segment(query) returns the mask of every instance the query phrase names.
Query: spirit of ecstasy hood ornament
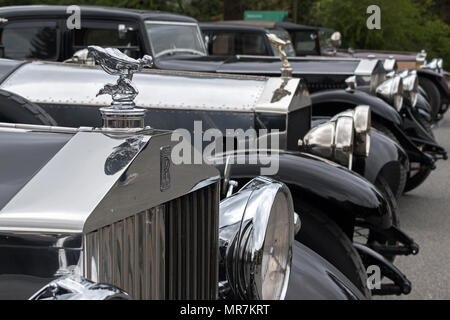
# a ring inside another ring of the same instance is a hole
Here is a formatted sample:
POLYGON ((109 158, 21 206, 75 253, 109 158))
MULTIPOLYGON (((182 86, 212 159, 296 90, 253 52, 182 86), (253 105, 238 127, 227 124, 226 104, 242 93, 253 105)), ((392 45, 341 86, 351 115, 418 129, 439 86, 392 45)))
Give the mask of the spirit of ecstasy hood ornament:
POLYGON ((104 71, 109 74, 119 76, 116 84, 107 84, 99 91, 97 95, 108 94, 112 96, 113 101, 110 107, 100 108, 104 122, 104 128, 124 129, 143 128, 145 110, 135 108, 134 100, 138 93, 137 89, 132 82, 133 74, 142 70, 144 66, 152 66, 152 58, 147 55, 140 59, 133 59, 114 48, 104 48, 96 46, 88 46, 89 53, 94 59, 97 64, 101 66, 104 71))
POLYGON ((288 60, 287 55, 285 49, 286 46, 291 44, 291 41, 289 40, 284 41, 274 34, 268 32, 267 36, 272 45, 276 47, 278 49, 280 56, 280 60, 282 61, 281 76, 282 78, 287 79, 292 78, 292 72, 293 70, 288 60))

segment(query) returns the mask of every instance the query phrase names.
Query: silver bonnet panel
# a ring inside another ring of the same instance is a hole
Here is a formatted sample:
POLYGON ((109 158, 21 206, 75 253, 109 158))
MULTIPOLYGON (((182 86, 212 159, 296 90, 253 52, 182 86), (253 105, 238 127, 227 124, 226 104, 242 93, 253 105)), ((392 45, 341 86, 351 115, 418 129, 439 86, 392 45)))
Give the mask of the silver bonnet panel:
POLYGON ((202 165, 186 166, 170 166, 170 184, 162 191, 160 164, 161 160, 161 147, 171 146, 175 143, 170 141, 170 133, 157 131, 145 135, 116 135, 93 132, 78 132, 0 211, 0 231, 10 232, 78 233, 83 231, 87 232, 122 219, 130 215, 170 200, 208 183, 212 183, 219 178, 216 168, 202 165))
MULTIPOLYGON (((253 111, 267 83, 267 78, 259 77, 233 76, 177 72, 147 71, 135 74, 133 81, 139 91, 139 95, 134 99, 137 106, 147 108, 160 108, 191 109, 229 111, 253 111)), ((25 65, 14 72, 6 81, 2 83, 1 88, 18 94, 36 103, 81 104, 105 106, 110 104, 110 97, 104 96, 95 97, 98 91, 107 82, 114 83, 116 79, 97 68, 93 67, 54 63, 33 62, 25 65)))

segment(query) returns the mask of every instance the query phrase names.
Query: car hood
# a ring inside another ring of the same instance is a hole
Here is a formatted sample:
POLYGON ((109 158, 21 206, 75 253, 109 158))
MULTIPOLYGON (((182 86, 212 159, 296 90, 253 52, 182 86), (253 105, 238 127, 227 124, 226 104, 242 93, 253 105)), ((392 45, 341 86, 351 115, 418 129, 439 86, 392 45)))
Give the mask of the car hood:
MULTIPOLYGON (((156 60, 155 64, 158 69, 209 72, 238 74, 280 76, 282 64, 278 57, 253 56, 241 56, 237 55, 232 57, 210 56, 201 57, 197 56, 182 56, 168 57, 156 60)), ((360 59, 309 58, 293 57, 288 59, 293 69, 293 75, 298 76, 321 74, 333 74, 349 76, 355 74, 360 64, 360 59)))

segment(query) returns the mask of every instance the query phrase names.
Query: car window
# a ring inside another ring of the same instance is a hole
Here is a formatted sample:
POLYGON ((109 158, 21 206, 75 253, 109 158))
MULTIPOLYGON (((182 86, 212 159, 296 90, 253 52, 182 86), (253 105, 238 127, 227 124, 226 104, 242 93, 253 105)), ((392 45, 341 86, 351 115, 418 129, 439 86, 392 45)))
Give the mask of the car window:
POLYGON ((135 28, 122 24, 104 24, 106 25, 92 26, 88 26, 72 30, 72 54, 79 50, 83 49, 90 45, 96 45, 104 47, 111 47, 116 48, 133 58, 139 58, 141 54, 139 53, 140 49, 138 39, 138 33, 135 28))
POLYGON ((4 57, 12 59, 31 59, 54 60, 58 59, 58 32, 56 22, 31 21, 33 22, 12 22, 5 25, 0 29, 0 40, 4 50, 4 57))
POLYGON ((206 50, 201 33, 197 24, 198 23, 190 23, 162 21, 161 22, 153 21, 146 21, 146 26, 148 37, 152 47, 153 53, 156 58, 167 55, 185 54, 194 55, 199 55, 203 56, 206 55, 206 50))
POLYGON ((315 51, 316 49, 316 33, 311 31, 299 31, 295 33, 295 47, 296 51, 315 51))
POLYGON ((210 54, 215 55, 234 55, 235 53, 235 34, 233 33, 215 33, 212 37, 210 47, 210 54))
POLYGON ((265 34, 253 33, 238 33, 238 39, 236 49, 236 54, 251 55, 267 55, 268 53, 265 41, 265 34))

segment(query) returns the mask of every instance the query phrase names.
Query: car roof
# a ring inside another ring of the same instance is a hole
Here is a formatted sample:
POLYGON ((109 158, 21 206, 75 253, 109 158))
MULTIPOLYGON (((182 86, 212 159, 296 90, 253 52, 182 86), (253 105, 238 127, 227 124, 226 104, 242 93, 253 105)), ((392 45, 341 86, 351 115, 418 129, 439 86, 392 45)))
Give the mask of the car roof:
POLYGON ((284 29, 290 31, 297 31, 304 30, 311 31, 321 29, 318 27, 310 26, 292 23, 290 22, 275 22, 271 21, 245 20, 226 20, 228 21, 209 22, 203 23, 199 23, 201 28, 210 29, 221 29, 236 30, 238 29, 252 31, 264 31, 268 29, 284 29))
MULTIPOLYGON (((128 19, 174 21, 183 22, 190 22, 197 23, 196 19, 183 15, 170 13, 159 11, 153 11, 134 9, 121 8, 98 6, 82 6, 77 6, 80 8, 82 17, 83 16, 95 17, 96 16, 112 18, 128 19)), ((67 13, 68 6, 54 5, 28 5, 24 6, 8 6, 0 8, 0 18, 25 17, 44 17, 67 16, 73 13, 71 12, 67 13)))
MULTIPOLYGON (((282 29, 277 27, 276 27, 274 23, 269 23, 261 25, 250 23, 242 23, 239 21, 220 21, 218 22, 203 22, 199 23, 200 29, 218 30, 241 31, 263 32, 266 33, 271 30, 276 29, 282 29)), ((246 21, 249 22, 256 22, 254 21, 246 21)))
POLYGON ((281 28, 283 28, 287 30, 297 31, 301 31, 305 30, 306 31, 318 30, 321 28, 319 27, 311 26, 298 24, 289 22, 277 22, 277 26, 281 28))

